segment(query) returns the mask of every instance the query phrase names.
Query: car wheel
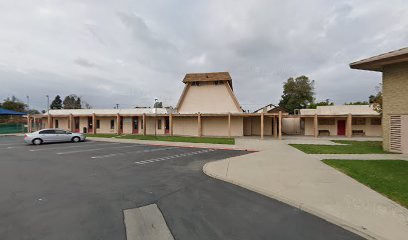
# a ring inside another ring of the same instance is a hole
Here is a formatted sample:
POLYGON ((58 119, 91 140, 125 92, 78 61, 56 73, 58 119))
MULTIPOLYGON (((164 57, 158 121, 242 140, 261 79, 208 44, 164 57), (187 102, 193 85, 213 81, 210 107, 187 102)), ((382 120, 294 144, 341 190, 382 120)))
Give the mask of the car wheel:
POLYGON ((72 142, 80 142, 80 138, 78 137, 73 137, 72 140, 72 142))
POLYGON ((32 140, 32 143, 35 145, 39 145, 43 143, 44 142, 40 139, 39 138, 32 140))

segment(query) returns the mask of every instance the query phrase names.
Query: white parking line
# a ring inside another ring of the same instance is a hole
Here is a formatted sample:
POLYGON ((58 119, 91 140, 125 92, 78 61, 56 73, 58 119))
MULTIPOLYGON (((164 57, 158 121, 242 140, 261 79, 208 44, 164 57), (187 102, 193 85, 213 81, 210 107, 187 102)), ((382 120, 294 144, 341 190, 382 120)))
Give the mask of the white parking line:
MULTIPOLYGON (((59 155, 69 154, 76 153, 86 152, 102 150, 106 150, 107 148, 96 148, 92 149, 89 149, 73 151, 63 152, 56 153, 59 155)), ((133 145, 134 144, 130 145, 117 147, 108 148, 110 150, 111 149, 129 148, 132 147, 145 147, 145 145, 133 145)))
POLYGON ((162 161, 179 158, 189 156, 206 153, 211 152, 216 150, 214 149, 204 149, 206 150, 201 150, 193 152, 186 153, 180 154, 164 157, 152 159, 135 162, 135 164, 139 164, 141 165, 156 162, 162 161))
POLYGON ((16 142, 14 143, 1 143, 0 146, 16 145, 24 143, 22 142, 16 142))
POLYGON ((53 147, 49 148, 45 147, 46 148, 32 149, 28 150, 32 152, 41 151, 52 150, 59 149, 74 148, 78 148, 84 145, 85 143, 88 147, 88 145, 95 145, 99 146, 110 145, 116 145, 121 143, 107 143, 99 144, 96 142, 87 142, 83 143, 75 144, 75 146, 66 146, 68 145, 57 147, 53 147))
POLYGON ((106 158, 115 156, 119 156, 128 154, 141 153, 152 152, 166 150, 178 148, 180 147, 166 147, 164 148, 158 148, 142 150, 132 151, 117 153, 103 155, 97 156, 92 156, 91 158, 95 159, 106 158))

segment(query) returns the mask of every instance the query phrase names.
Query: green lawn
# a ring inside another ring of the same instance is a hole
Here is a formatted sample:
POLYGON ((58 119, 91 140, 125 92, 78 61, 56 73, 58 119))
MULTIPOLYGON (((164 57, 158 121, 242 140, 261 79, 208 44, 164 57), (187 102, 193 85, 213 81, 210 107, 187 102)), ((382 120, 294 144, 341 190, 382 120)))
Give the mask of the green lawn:
POLYGON ((204 137, 194 137, 172 136, 159 136, 145 135, 147 136, 139 135, 129 135, 123 134, 125 135, 107 134, 87 134, 87 137, 94 137, 111 138, 128 139, 149 140, 160 141, 181 142, 201 143, 218 144, 225 144, 234 145, 235 143, 235 139, 233 138, 226 138, 204 137))
POLYGON ((306 153, 311 154, 385 154, 390 153, 383 150, 382 147, 382 142, 378 141, 361 141, 339 140, 333 140, 333 142, 344 144, 348 145, 325 145, 303 144, 290 144, 291 146, 296 148, 306 153))
POLYGON ((348 175, 378 192, 399 203, 403 206, 408 208, 408 161, 400 160, 323 160, 323 162, 331 166, 348 175))

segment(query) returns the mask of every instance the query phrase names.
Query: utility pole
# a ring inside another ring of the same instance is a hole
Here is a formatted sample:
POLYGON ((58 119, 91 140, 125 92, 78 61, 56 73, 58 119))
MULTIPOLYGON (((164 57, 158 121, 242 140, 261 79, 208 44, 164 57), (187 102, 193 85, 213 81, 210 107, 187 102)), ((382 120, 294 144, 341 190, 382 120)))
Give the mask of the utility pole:
POLYGON ((157 104, 156 104, 158 100, 156 97, 155 100, 154 106, 155 112, 155 128, 154 133, 156 138, 156 136, 157 132, 156 134, 157 124, 157 104))
POLYGON ((46 95, 47 101, 47 112, 49 115, 49 106, 50 108, 49 99, 49 95, 46 95))
POLYGON ((29 96, 28 95, 26 96, 27 100, 27 109, 29 110, 30 109, 29 102, 29 96))
POLYGON ((116 109, 119 109, 119 104, 116 104, 116 109))

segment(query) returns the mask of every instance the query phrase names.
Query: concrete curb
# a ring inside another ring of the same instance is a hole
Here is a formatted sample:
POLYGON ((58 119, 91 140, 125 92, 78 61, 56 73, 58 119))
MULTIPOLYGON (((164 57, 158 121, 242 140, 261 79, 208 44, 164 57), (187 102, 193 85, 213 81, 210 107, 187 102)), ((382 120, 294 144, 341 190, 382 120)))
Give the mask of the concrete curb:
POLYGON ((208 148, 220 150, 233 150, 246 151, 255 152, 259 150, 234 147, 226 147, 225 145, 221 144, 214 144, 200 143, 178 142, 155 141, 144 140, 130 139, 106 138, 92 137, 88 137, 86 138, 91 140, 98 141, 117 142, 126 143, 133 143, 144 144, 154 146, 173 146, 189 148, 208 148))
MULTIPOLYGON (((233 180, 226 176, 222 176, 215 174, 210 173, 208 169, 208 165, 212 163, 210 161, 203 166, 203 172, 210 177, 227 182, 258 193, 276 200, 294 207, 323 219, 334 224, 339 226, 364 238, 371 240, 387 240, 383 238, 368 230, 360 228, 361 227, 343 220, 337 217, 330 214, 325 213, 312 207, 305 205, 300 201, 289 199, 283 196, 276 192, 266 191, 255 186, 243 183, 239 181, 233 180)), ((217 160, 220 161, 229 161, 229 158, 224 160, 217 160)))

